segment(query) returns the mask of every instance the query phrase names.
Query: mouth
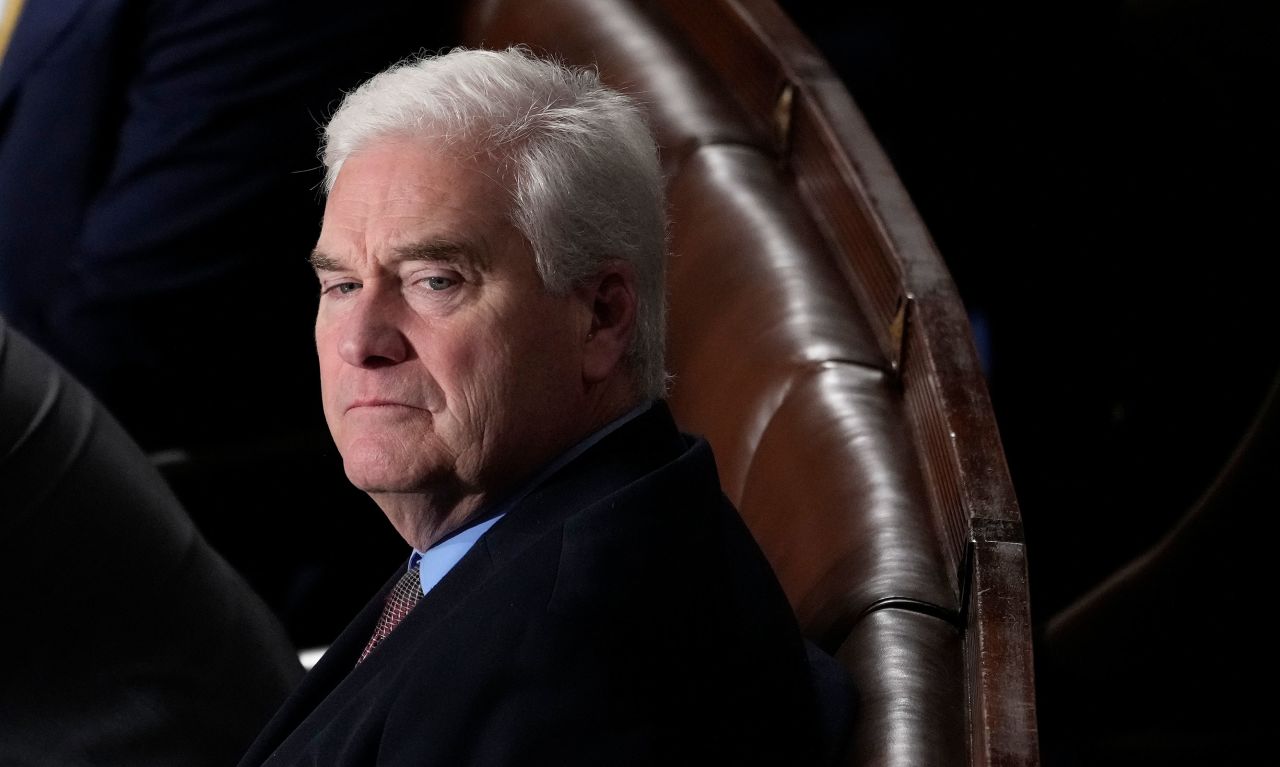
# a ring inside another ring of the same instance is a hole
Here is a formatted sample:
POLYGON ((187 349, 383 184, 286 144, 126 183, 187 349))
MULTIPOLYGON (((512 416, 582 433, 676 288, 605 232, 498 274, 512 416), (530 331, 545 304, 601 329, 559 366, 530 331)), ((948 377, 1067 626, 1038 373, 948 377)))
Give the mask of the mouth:
POLYGON ((346 408, 346 413, 358 409, 385 409, 398 408, 420 410, 424 409, 406 403, 392 400, 377 398, 357 399, 346 408))

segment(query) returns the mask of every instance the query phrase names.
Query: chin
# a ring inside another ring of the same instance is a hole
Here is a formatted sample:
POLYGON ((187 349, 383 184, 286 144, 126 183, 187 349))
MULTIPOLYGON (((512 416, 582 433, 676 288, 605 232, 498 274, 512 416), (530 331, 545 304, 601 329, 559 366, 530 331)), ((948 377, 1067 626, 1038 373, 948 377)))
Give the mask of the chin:
POLYGON ((410 492, 423 486, 423 467, 416 465, 416 461, 406 460, 404 448, 392 449, 381 449, 377 446, 364 443, 347 450, 342 450, 344 470, 349 481, 358 488, 368 493, 388 492, 410 492))
POLYGON ((368 467, 361 465, 352 465, 348 462, 345 466, 345 472, 348 479, 354 486, 368 494, 409 492, 419 486, 419 483, 413 482, 402 474, 381 469, 372 470, 368 467))
POLYGON ((353 485, 369 494, 396 494, 451 495, 459 484, 453 465, 442 457, 421 449, 407 449, 397 442, 393 448, 370 450, 366 442, 360 450, 341 450, 345 474, 353 485))

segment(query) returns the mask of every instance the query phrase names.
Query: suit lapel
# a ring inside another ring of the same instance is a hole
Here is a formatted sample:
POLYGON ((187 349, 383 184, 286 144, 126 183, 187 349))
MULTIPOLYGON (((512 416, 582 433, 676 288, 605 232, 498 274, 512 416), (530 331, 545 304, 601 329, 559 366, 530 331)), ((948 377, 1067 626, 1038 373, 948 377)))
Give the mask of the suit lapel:
POLYGON ((666 403, 659 401, 649 409, 605 438, 554 474, 527 495, 510 515, 497 524, 482 540, 487 542, 495 560, 501 563, 510 560, 531 541, 560 526, 570 517, 591 505, 604 500, 671 461, 684 452, 687 446, 678 431, 666 403))
POLYGON ((262 764, 274 753, 282 751, 289 742, 312 730, 314 719, 309 720, 330 694, 350 676, 358 657, 374 628, 384 600, 401 573, 396 571, 378 593, 346 627, 272 718, 242 760, 241 764, 262 764), (308 727, 301 727, 305 721, 308 727))
POLYGON ((0 65, 0 109, 16 91, 18 85, 32 68, 57 42, 85 8, 89 5, 89 0, 26 0, 23 6, 7 50, 0 65))

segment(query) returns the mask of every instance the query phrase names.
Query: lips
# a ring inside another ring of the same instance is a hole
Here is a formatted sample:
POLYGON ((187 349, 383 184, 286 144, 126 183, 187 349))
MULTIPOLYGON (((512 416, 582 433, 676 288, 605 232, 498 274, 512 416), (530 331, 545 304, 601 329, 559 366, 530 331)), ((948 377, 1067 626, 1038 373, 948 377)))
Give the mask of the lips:
POLYGON ((389 399, 374 397, 357 399, 347 406, 345 412, 363 408, 404 408, 420 410, 426 409, 405 402, 389 399))

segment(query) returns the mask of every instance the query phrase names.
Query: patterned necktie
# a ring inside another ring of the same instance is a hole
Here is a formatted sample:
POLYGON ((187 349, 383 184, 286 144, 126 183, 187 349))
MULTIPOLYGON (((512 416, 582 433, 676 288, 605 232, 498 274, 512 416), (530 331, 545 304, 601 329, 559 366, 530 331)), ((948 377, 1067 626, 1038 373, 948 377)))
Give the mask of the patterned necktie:
POLYGON ((388 596, 372 636, 358 659, 357 663, 363 662, 368 656, 391 632, 396 626, 412 609, 422 596, 419 569, 416 565, 400 577, 388 596))

